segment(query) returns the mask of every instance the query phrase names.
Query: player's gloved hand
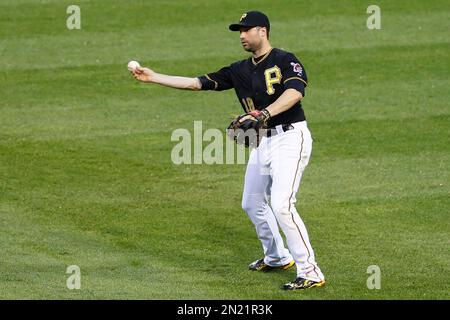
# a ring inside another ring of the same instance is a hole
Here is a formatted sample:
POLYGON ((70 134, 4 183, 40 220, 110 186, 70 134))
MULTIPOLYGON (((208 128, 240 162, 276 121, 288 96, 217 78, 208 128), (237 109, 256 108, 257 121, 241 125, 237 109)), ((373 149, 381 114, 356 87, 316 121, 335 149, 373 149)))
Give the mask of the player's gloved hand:
POLYGON ((231 122, 227 129, 227 135, 232 139, 238 144, 242 144, 248 147, 258 147, 263 134, 262 130, 267 128, 267 124, 270 118, 270 114, 266 108, 262 110, 255 110, 237 117, 231 122))
POLYGON ((266 108, 262 110, 254 110, 246 114, 238 121, 243 122, 244 122, 248 120, 248 119, 253 120, 257 122, 259 127, 263 128, 267 127, 267 123, 270 119, 271 117, 269 112, 266 108))

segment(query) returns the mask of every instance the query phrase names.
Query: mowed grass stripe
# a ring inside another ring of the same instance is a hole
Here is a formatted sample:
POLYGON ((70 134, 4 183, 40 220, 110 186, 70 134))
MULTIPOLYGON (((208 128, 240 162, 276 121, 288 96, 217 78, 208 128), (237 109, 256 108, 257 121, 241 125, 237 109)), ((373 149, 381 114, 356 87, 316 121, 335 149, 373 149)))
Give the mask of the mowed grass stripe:
MULTIPOLYGON (((172 209, 193 208, 208 210, 216 193, 215 189, 230 187, 233 192, 218 202, 221 206, 234 201, 239 203, 244 166, 208 166, 197 168, 193 166, 175 166, 170 163, 169 148, 160 149, 160 154, 150 153, 144 148, 134 150, 126 147, 116 139, 116 148, 110 148, 111 142, 72 144, 71 148, 52 143, 52 148, 46 143, 35 144, 24 150, 36 150, 32 152, 11 151, 3 148, 2 153, 10 155, 1 157, 5 173, 2 187, 4 199, 15 199, 19 196, 23 201, 36 201, 40 206, 35 209, 44 209, 49 200, 56 203, 74 199, 72 210, 84 211, 89 215, 88 205, 93 204, 106 207, 103 212, 115 216, 118 212, 114 209, 115 205, 125 205, 141 210, 144 215, 147 210, 153 211, 160 207, 172 209), (189 185, 200 194, 190 199, 173 196, 183 194, 183 185, 189 185), (176 182, 163 178, 171 173, 178 178, 176 182), (60 163, 67 155, 72 155, 72 159, 65 161, 66 165, 62 167, 60 163), (117 180, 117 176, 128 177, 123 181, 117 180), (177 189, 173 192, 165 192, 173 186, 177 189), (20 195, 14 190, 21 189, 20 195), (97 154, 93 155, 93 150, 97 150, 97 154), (216 178, 211 182, 211 176, 216 178), (83 208, 77 209, 77 204, 83 208), (131 185, 128 181, 135 181, 131 185)), ((359 199, 370 199, 381 201, 413 195, 449 195, 448 177, 448 154, 443 151, 425 151, 407 156, 394 153, 376 155, 370 154, 355 158, 328 156, 324 151, 328 149, 320 143, 316 144, 312 162, 304 177, 304 188, 301 192, 309 201, 320 202, 325 200, 338 202, 359 199)), ((54 204, 55 213, 60 212, 54 204)), ((237 204, 234 209, 240 210, 237 204)))
MULTIPOLYGON (((80 146, 84 146, 91 150, 93 146, 108 146, 115 140, 114 152, 116 157, 126 150, 133 150, 137 141, 144 143, 135 152, 152 154, 156 148, 159 152, 163 152, 170 162, 170 151, 179 142, 171 141, 172 132, 178 128, 186 128, 193 136, 194 132, 193 121, 203 118, 179 119, 179 126, 172 122, 164 128, 158 128, 159 118, 151 119, 151 112, 147 113, 149 118, 142 120, 143 114, 130 111, 122 113, 118 116, 107 117, 107 121, 101 123, 104 119, 102 115, 92 117, 91 112, 84 115, 80 114, 77 120, 72 120, 76 112, 55 112, 55 116, 47 118, 35 117, 46 124, 34 125, 31 118, 24 122, 32 125, 15 128, 2 132, 0 143, 5 151, 5 156, 21 149, 32 148, 38 151, 41 146, 45 149, 64 150, 65 144, 71 144, 70 150, 79 150, 80 146), (122 122, 125 116, 128 119, 126 123, 122 122), (63 120, 66 114, 68 119, 63 120), (21 135, 16 135, 19 130, 21 135), (55 121, 60 122, 55 125, 55 121)), ((424 154, 432 152, 440 152, 448 149, 449 134, 447 128, 450 115, 387 120, 356 120, 346 121, 345 125, 329 121, 312 121, 311 126, 313 137, 319 148, 314 152, 321 157, 337 159, 344 158, 361 158, 387 154, 409 155, 424 154), (350 145, 354 146, 350 149, 346 149, 350 145)), ((203 130, 214 128, 224 131, 226 119, 216 119, 212 116, 204 125, 203 130)), ((223 144, 226 145, 226 138, 223 134, 223 144)), ((78 154, 72 151, 73 156, 78 154)))
MULTIPOLYGON (((331 1, 318 4, 313 1, 305 1, 300 4, 296 0, 272 2, 268 1, 249 1, 244 4, 231 0, 205 4, 200 1, 166 1, 162 2, 148 1, 132 1, 125 3, 121 1, 95 2, 82 0, 77 2, 82 10, 84 24, 89 31, 95 30, 105 32, 118 32, 128 29, 150 28, 154 30, 171 28, 175 23, 182 26, 199 25, 207 29, 211 24, 208 19, 213 11, 216 25, 225 25, 238 19, 241 13, 247 11, 249 7, 258 8, 267 13, 272 19, 276 23, 293 19, 293 12, 301 12, 301 19, 295 19, 308 26, 320 24, 324 20, 336 22, 341 16, 356 17, 366 16, 367 2, 347 0, 337 4, 331 1), (287 11, 278 9, 281 7, 292 9, 287 11), (185 15, 189 11, 192 15, 185 15)), ((19 36, 56 35, 65 33, 65 22, 68 16, 65 11, 68 6, 73 4, 69 1, 4 1, 0 3, 2 15, 8 19, 0 21, 2 37, 10 37, 13 27, 19 36), (46 23, 39 23, 42 19, 46 23), (35 28, 38 23, 40 28, 35 28)), ((424 6, 418 0, 405 2, 380 1, 378 5, 382 8, 386 21, 395 15, 400 16, 409 16, 419 14, 415 9, 418 5, 424 14, 440 13, 449 9, 446 1, 434 1, 424 6)), ((365 26, 365 19, 361 19, 361 25, 365 26)), ((419 18, 418 22, 424 21, 419 18)))
MULTIPOLYGON (((398 49, 398 54, 387 63, 373 53, 366 55, 359 51, 354 53, 346 51, 331 54, 326 58, 308 58, 309 54, 305 54, 305 61, 311 68, 309 72, 311 79, 304 105, 308 115, 315 122, 332 118, 344 120, 358 118, 408 118, 412 115, 419 117, 432 114, 447 114, 450 110, 442 97, 446 91, 448 80, 443 72, 448 67, 441 56, 447 50, 446 45, 425 49, 421 46, 414 48, 414 57, 419 60, 414 68, 404 58, 404 52, 412 49, 408 47, 392 48, 384 48, 382 52, 387 53, 398 49), (350 63, 353 57, 353 68, 345 68, 332 62, 341 59, 350 63), (426 51, 440 64, 432 67, 423 56, 426 51), (410 90, 414 87, 419 91, 419 95, 412 95, 410 90), (406 108, 397 108, 405 103, 410 105, 406 108), (368 107, 374 111, 368 115, 368 107), (370 63, 362 63, 370 58, 370 63), (376 81, 377 87, 371 86, 376 81), (316 66, 324 66, 321 70, 316 66), (338 82, 333 86, 329 85, 338 82)), ((36 115, 52 117, 68 115, 82 109, 86 117, 81 121, 109 121, 108 117, 112 117, 135 110, 137 114, 145 115, 155 113, 155 117, 163 116, 169 110, 181 107, 180 114, 187 112, 198 118, 213 118, 205 110, 214 110, 222 118, 223 114, 238 113, 240 109, 235 100, 234 92, 196 94, 136 83, 122 66, 112 65, 104 69, 100 67, 89 67, 42 71, 34 71, 33 79, 28 79, 27 72, 20 72, 20 82, 9 80, 9 72, 4 72, 5 85, 0 89, 5 98, 2 102, 5 126, 18 124, 10 120, 18 117, 16 110, 22 110, 18 119, 22 124, 29 118, 35 119, 36 115), (219 105, 215 102, 218 96, 223 103, 219 105), (37 84, 35 78, 41 80, 37 84)), ((185 75, 198 75, 207 70, 214 70, 227 63, 216 62, 210 68, 200 67, 201 61, 195 60, 189 65, 186 60, 182 65, 187 65, 185 75)), ((173 66, 155 62, 155 68, 176 72, 173 66)), ((75 123, 82 119, 70 118, 75 123)), ((408 60, 412 54, 407 54, 408 60)))
MULTIPOLYGON (((361 232, 360 225, 356 222, 369 219, 369 222, 373 224, 374 223, 380 225, 376 228, 384 228, 380 221, 383 221, 383 217, 379 216, 375 216, 374 213, 379 212, 386 212, 386 207, 378 207, 378 209, 367 212, 367 204, 361 202, 358 206, 360 208, 352 215, 352 219, 348 221, 350 223, 346 226, 349 228, 345 233, 349 235, 354 234, 360 234, 361 240, 367 241, 368 237, 367 238, 363 231, 362 235, 361 232), (358 217, 358 212, 360 212, 358 217)), ((414 222, 418 220, 413 220, 409 219, 409 220, 402 221, 401 220, 402 224, 396 223, 396 221, 391 219, 395 216, 389 218, 392 222, 392 226, 400 226, 406 229, 401 232, 397 232, 403 230, 379 229, 375 232, 382 232, 377 236, 379 237, 386 233, 389 234, 390 240, 388 240, 396 243, 391 247, 397 254, 401 253, 403 254, 406 252, 399 252, 399 250, 404 250, 403 243, 398 241, 398 236, 405 236, 404 241, 407 243, 411 244, 411 239, 407 238, 405 231, 411 231, 410 227, 409 227, 403 223, 406 221, 414 222)), ((352 242, 360 239, 353 239, 352 241, 348 242, 346 246, 340 250, 338 245, 333 247, 333 251, 337 254, 341 253, 345 250, 352 250, 351 255, 352 257, 356 254, 361 251, 357 249, 356 250, 351 246, 353 246, 352 242)), ((368 247, 366 245, 362 245, 363 249, 373 253, 378 251, 377 247, 383 247, 380 241, 381 237, 377 242, 373 243, 372 246, 368 247), (376 247, 371 247, 374 245, 376 247)), ((432 245, 432 242, 437 237, 425 238, 426 234, 421 229, 416 239, 420 241, 421 237, 425 241, 432 241, 428 244, 432 245)), ((320 230, 314 230, 318 238, 320 237, 322 241, 329 245, 333 242, 327 240, 327 236, 321 234, 320 230)), ((372 257, 373 258, 378 258, 382 257, 385 259, 388 252, 383 251, 372 257)), ((341 211, 349 212, 347 208, 341 207, 342 208, 335 211, 341 215, 345 212, 341 211)), ((326 257, 333 257, 333 254, 329 254, 322 258, 322 260, 326 260, 326 257)), ((400 208, 403 206, 397 201, 395 201, 395 205, 400 208)), ((424 263, 419 265, 424 268, 429 268, 429 266, 424 263)), ((408 272, 404 273, 405 277, 411 277, 411 274, 408 272)), ((414 203, 409 200, 407 200, 411 207, 414 207, 414 203)), ((371 255, 367 256, 367 252, 363 255, 371 260, 371 255)), ((346 267, 353 268, 356 266, 354 265, 346 265, 346 267)), ((416 283, 417 277, 413 279, 409 279, 416 283)), ((433 230, 434 237, 436 235, 435 229, 433 230)), ((417 255, 414 251, 415 249, 413 251, 413 256, 417 255)), ((410 267, 403 264, 406 269, 410 267)), ((331 234, 338 234, 342 232, 337 232, 331 234)), ((415 248, 417 242, 413 242, 415 248)), ((339 260, 343 258, 342 256, 339 256, 339 260)), ((195 270, 192 270, 192 273, 195 274, 195 270)), ((393 268, 392 270, 397 270, 399 269, 393 268)), ((352 263, 351 259, 348 263, 352 263)), ((426 273, 422 276, 426 277, 426 273)), ((343 287, 345 288, 346 286, 344 283, 343 287)), ((425 289, 424 293, 428 292, 425 289)), ((388 209, 390 205, 388 202, 388 209)), ((181 239, 177 237, 178 241, 181 239)), ((317 220, 315 225, 317 226, 317 220)), ((348 251, 347 254, 351 254, 348 251)), ((355 267, 361 267, 360 265, 355 267)), ((321 248, 320 244, 318 247, 321 248)), ((402 264, 404 261, 402 259, 402 264)), ((407 285, 408 287, 411 285, 407 285)), ((445 245, 445 243, 442 244, 445 245)), ((101 291, 101 289, 98 290, 101 291)))
MULTIPOLYGON (((0 69, 13 69, 48 68, 59 66, 102 65, 129 61, 133 58, 141 59, 173 61, 187 57, 198 57, 209 59, 226 55, 238 58, 241 52, 237 34, 229 32, 227 28, 228 22, 221 25, 216 22, 205 25, 192 24, 188 25, 177 25, 161 28, 148 26, 141 29, 126 30, 126 20, 122 29, 111 32, 98 32, 98 25, 93 25, 91 31, 85 29, 73 31, 65 30, 65 34, 25 38, 14 38, 1 40, 0 51, 3 58, 0 62, 0 69), (186 34, 191 35, 187 39, 186 34), (25 52, 22 48, 28 48, 25 52)), ((422 21, 423 13, 409 14, 392 14, 385 18, 390 24, 388 29, 375 32, 368 30, 365 25, 366 18, 363 11, 360 16, 337 16, 333 19, 318 21, 314 18, 294 19, 284 22, 274 23, 274 30, 272 34, 273 45, 292 51, 305 50, 351 48, 363 48, 368 49, 383 45, 439 44, 449 42, 446 32, 446 12, 431 12, 422 21), (413 33, 409 29, 411 25, 416 26, 419 20, 423 25, 413 33), (300 38, 290 30, 298 30, 302 34, 300 38), (351 37, 342 38, 342 34, 352 34, 351 37)), ((61 24, 60 28, 65 29, 65 24, 61 24)))
MULTIPOLYGON (((395 214, 392 216, 387 215, 386 218, 378 214, 381 212, 386 212, 389 206, 382 206, 368 213, 366 209, 368 207, 366 203, 360 203, 359 208, 361 209, 359 214, 355 211, 349 211, 346 207, 335 208, 335 214, 339 214, 342 218, 345 211, 349 218, 352 217, 346 230, 335 230, 336 232, 328 235, 322 234, 319 228, 321 224, 316 221, 314 221, 316 226, 312 228, 316 235, 314 240, 317 242, 318 252, 323 250, 327 252, 331 250, 332 253, 325 255, 321 258, 322 264, 337 271, 341 271, 343 273, 333 272, 331 276, 333 283, 328 288, 328 293, 335 292, 331 296, 341 295, 348 298, 353 296, 348 292, 353 292, 357 294, 363 293, 363 295, 375 296, 375 293, 371 294, 363 290, 364 278, 359 276, 355 279, 349 278, 347 274, 351 271, 365 268, 364 262, 358 261, 354 261, 350 258, 355 256, 365 257, 368 263, 375 261, 390 270, 396 270, 395 274, 386 273, 383 283, 387 291, 384 294, 394 298, 399 298, 395 296, 396 288, 390 285, 389 281, 395 282, 399 280, 399 271, 405 270, 402 277, 405 281, 405 287, 411 289, 422 281, 426 280, 427 275, 424 273, 422 279, 418 279, 416 275, 409 272, 409 266, 404 262, 416 257, 418 253, 423 254, 428 249, 423 245, 427 243, 436 250, 439 250, 439 246, 433 245, 433 241, 441 239, 436 238, 436 230, 428 230, 433 232, 429 234, 420 229, 417 234, 412 233, 408 226, 402 225, 403 219, 399 219, 399 221, 393 220, 392 217, 399 216, 395 214), (329 235, 345 233, 350 242, 342 243, 335 243, 332 248, 328 248, 332 242, 329 235), (375 234, 369 236, 366 230, 362 230, 360 224, 351 222, 359 222, 363 220, 371 223, 371 229, 375 234), (388 229, 379 222, 387 218, 390 220, 394 229, 388 229), (379 238, 378 242, 368 241, 368 236, 372 238, 375 236, 379 238), (394 257, 398 257, 398 263, 393 264, 389 262, 394 257), (416 244, 420 244, 423 252, 417 252, 416 248, 416 244), (383 236, 389 237, 388 243, 383 244, 383 236), (358 248, 354 248, 353 242, 361 243, 358 248), (392 251, 379 249, 385 247, 391 247, 392 251), (405 251, 405 245, 412 245, 411 248, 405 251), (348 285, 352 282, 354 287, 360 287, 359 290, 348 285), (411 242, 410 236, 414 237, 415 241, 411 242), (398 236, 402 236, 403 240, 399 240, 398 236), (429 235, 434 235, 434 237, 428 238, 429 235), (398 227, 404 228, 404 230, 398 229, 398 227), (325 248, 321 247, 324 242, 325 248), (340 291, 339 295, 336 291, 340 291), (380 224, 374 229, 377 224, 380 224)), ((124 270, 117 261, 110 261, 114 267, 110 270, 95 265, 89 267, 92 262, 92 257, 87 256, 89 263, 85 266, 88 267, 86 278, 88 283, 92 281, 96 284, 88 287, 88 292, 84 291, 81 296, 87 297, 89 292, 94 297, 101 297, 107 295, 103 288, 123 271, 129 278, 125 286, 127 292, 133 296, 133 292, 129 290, 130 283, 136 279, 137 275, 133 273, 134 269, 128 269, 124 270), (92 269, 98 271, 91 271, 92 269)), ((441 263, 439 264, 434 263, 431 269, 427 262, 431 262, 427 260, 428 261, 415 263, 415 271, 418 267, 424 270, 435 271, 444 271, 447 265, 441 263), (440 270, 437 268, 444 268, 440 270)), ((195 277, 198 272, 199 267, 195 267, 190 273, 191 285, 197 281, 193 286, 207 287, 212 284, 208 281, 198 281, 195 277)), ((262 285, 251 283, 254 289, 251 296, 254 297, 267 297, 269 286, 262 292, 257 289, 262 285)), ((138 253, 141 258, 147 258, 152 260, 151 264, 153 267, 156 263, 154 258, 142 252, 142 250, 138 253)), ((278 278, 282 278, 281 274, 267 277, 263 282, 275 282, 278 278)), ((190 296, 197 296, 197 294, 204 294, 204 292, 199 292, 194 287, 188 291, 190 296)), ((426 289, 421 291, 421 296, 426 297, 436 297, 426 289)), ((438 286, 434 288, 435 292, 445 293, 445 284, 442 283, 443 286, 438 286)), ((169 267, 164 270, 160 270, 156 275, 176 271, 169 267)), ((148 282, 148 286, 154 289, 159 289, 156 283, 148 282)), ((321 292, 314 295, 316 297, 326 297, 329 295, 321 292)), ((208 265, 222 261, 216 257, 213 261, 208 261, 208 265)), ((109 262, 102 254, 98 262, 109 262)), ((117 294, 121 297, 120 291, 113 287, 113 294, 117 294)), ((183 295, 174 296, 172 291, 169 296, 182 299, 183 295)), ((224 285, 225 277, 218 280, 220 285, 224 285)), ((210 278, 212 275, 210 270, 203 275, 210 278)), ((179 289, 184 285, 179 282, 174 288, 179 289)), ((243 273, 243 279, 249 282, 249 277, 243 273)), ((167 253, 177 249, 169 246, 167 253)), ((402 203, 395 200, 395 205, 401 207, 402 203)), ((279 296, 279 292, 274 292, 271 296, 279 296)), ((209 294, 213 293, 214 289, 210 286, 209 294)), ((226 292, 218 296, 220 297, 227 296, 226 292)), ((151 291, 153 296, 157 295, 156 291, 151 291)), ((323 220, 322 224, 326 225, 327 220, 323 220)), ((183 256, 182 259, 190 257, 189 255, 183 256)), ((147 279, 152 279, 150 272, 147 279)), ((176 275, 169 281, 176 279, 176 275)), ((227 281, 229 285, 234 281, 227 281)), ((169 265, 173 264, 173 260, 170 261, 169 265)), ((180 237, 176 240, 179 244, 180 237)), ((199 256, 199 262, 201 262, 201 256, 199 256)), ((240 277, 240 273, 234 275, 240 277)), ((157 271, 152 268, 150 271, 157 271)), ((150 268, 144 263, 146 268, 150 268)), ((117 282, 121 282, 120 277, 117 282)), ((136 252, 131 251, 132 253, 136 254, 136 252)), ((410 199, 408 202, 411 205, 410 199)), ((78 242, 77 247, 80 247, 78 242)), ((189 267, 189 264, 184 266, 189 267)), ((141 298, 143 297, 141 291, 141 298)))
MULTIPOLYGON (((310 82, 316 86, 328 86, 327 82, 334 82, 341 80, 353 85, 366 85, 365 81, 394 81, 401 79, 410 81, 438 79, 442 81, 448 80, 446 72, 446 68, 450 66, 450 62, 445 59, 450 43, 438 43, 433 45, 419 44, 397 45, 382 45, 368 51, 364 48, 342 49, 294 50, 293 52, 299 56, 311 75, 310 82), (415 64, 411 65, 410 60, 416 60, 415 64), (346 68, 347 64, 352 64, 352 68, 346 68), (338 59, 340 64, 335 63, 338 59)), ((12 82, 11 71, 7 70, 0 70, 0 75, 6 84, 15 85, 19 84, 28 85, 33 84, 37 87, 41 86, 45 87, 48 83, 57 80, 71 80, 71 83, 62 82, 58 85, 62 87, 70 85, 74 80, 78 84, 103 94, 109 87, 103 87, 104 81, 109 85, 114 85, 119 89, 128 89, 130 85, 124 88, 122 82, 130 80, 129 75, 124 66, 125 61, 123 63, 74 66, 53 66, 44 70, 37 68, 15 71, 21 77, 12 82), (88 82, 95 77, 103 78, 103 82, 88 82), (24 77, 31 72, 41 81, 36 82, 34 77, 24 77)), ((205 61, 201 56, 185 57, 177 59, 175 64, 163 59, 151 59, 143 56, 141 62, 157 70, 163 68, 169 73, 180 73, 187 76, 196 76, 208 72, 216 71, 223 66, 231 64, 236 59, 247 59, 250 55, 242 51, 238 57, 234 56, 221 55, 212 60, 205 61)), ((6 91, 5 86, 1 89, 6 91)))

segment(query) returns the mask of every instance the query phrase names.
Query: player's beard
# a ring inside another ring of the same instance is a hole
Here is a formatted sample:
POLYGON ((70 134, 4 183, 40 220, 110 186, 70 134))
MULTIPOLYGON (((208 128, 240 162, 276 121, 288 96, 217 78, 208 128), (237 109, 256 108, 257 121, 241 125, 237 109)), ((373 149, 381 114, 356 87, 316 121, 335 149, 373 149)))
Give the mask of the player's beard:
POLYGON ((252 48, 249 46, 245 46, 243 45, 244 50, 248 52, 253 52, 252 48))
POLYGON ((262 47, 262 43, 252 44, 248 42, 245 42, 245 45, 243 42, 242 45, 244 50, 248 52, 252 52, 253 53, 260 49, 262 47))

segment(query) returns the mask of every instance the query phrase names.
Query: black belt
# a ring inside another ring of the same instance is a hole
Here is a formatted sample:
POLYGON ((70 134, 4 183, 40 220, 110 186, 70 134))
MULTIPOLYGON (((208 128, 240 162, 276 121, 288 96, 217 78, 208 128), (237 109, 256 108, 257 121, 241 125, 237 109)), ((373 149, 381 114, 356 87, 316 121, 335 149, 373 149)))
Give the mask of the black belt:
MULTIPOLYGON (((276 128, 267 128, 266 135, 266 137, 269 137, 274 136, 278 134, 278 130, 277 132, 276 128)), ((293 125, 291 124, 283 124, 281 128, 282 128, 283 132, 285 132, 294 129, 293 125)))

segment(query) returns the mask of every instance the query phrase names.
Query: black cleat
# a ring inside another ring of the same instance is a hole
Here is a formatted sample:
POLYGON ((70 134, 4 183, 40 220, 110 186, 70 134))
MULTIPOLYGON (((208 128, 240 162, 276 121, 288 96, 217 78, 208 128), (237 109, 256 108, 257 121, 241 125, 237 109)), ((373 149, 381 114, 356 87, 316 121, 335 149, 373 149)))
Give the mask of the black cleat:
POLYGON ((318 282, 306 279, 299 277, 297 278, 291 282, 284 284, 282 287, 283 290, 301 290, 316 287, 321 287, 325 285, 325 281, 323 280, 318 282))
POLYGON ((263 271, 265 272, 276 269, 286 270, 294 266, 295 265, 295 261, 293 260, 287 264, 282 266, 273 266, 267 265, 264 261, 264 259, 260 259, 250 264, 248 268, 253 271, 263 271))

